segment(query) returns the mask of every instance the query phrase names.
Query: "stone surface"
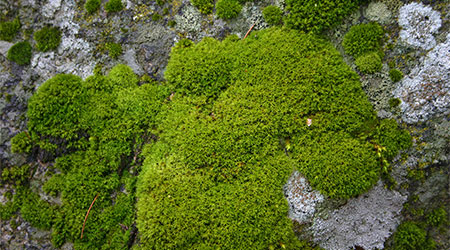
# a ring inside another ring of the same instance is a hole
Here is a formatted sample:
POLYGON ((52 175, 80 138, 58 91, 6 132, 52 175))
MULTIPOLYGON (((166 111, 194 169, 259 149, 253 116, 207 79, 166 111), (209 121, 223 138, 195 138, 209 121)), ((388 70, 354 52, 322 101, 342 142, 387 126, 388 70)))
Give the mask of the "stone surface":
POLYGON ((7 57, 7 53, 9 50, 13 45, 13 43, 10 43, 6 41, 1 41, 0 39, 0 54, 1 54, 5 57, 7 57))
POLYGON ((421 48, 426 50, 430 49, 434 47, 436 43, 433 34, 437 32, 441 25, 440 13, 433 10, 430 6, 426 6, 421 3, 411 3, 401 7, 398 19, 398 22, 402 29, 400 32, 400 37, 402 41, 406 43, 406 44, 415 48, 421 48))
POLYGON ((373 189, 357 198, 351 199, 343 206, 329 213, 326 218, 315 217, 313 223, 310 229, 312 231, 314 242, 318 244, 323 248, 329 250, 335 250, 352 249, 357 246, 367 250, 374 249, 382 249, 384 246, 384 242, 392 233, 400 223, 400 214, 407 197, 396 191, 390 191, 384 188, 383 184, 380 180, 373 189))
POLYGON ((284 193, 289 205, 289 217, 294 220, 295 220, 301 224, 309 222, 316 210, 317 205, 325 199, 319 192, 312 189, 308 182, 298 171, 294 171, 287 183, 284 187, 284 193))
POLYGON ((388 8, 387 5, 382 2, 371 2, 365 11, 365 15, 367 19, 371 21, 376 22, 383 24, 386 24, 392 21, 391 18, 391 12, 388 8))
POLYGON ((422 63, 418 66, 412 69, 410 74, 399 83, 394 91, 394 96, 401 99, 402 119, 408 123, 415 123, 420 121, 424 121, 436 114, 447 114, 450 106, 450 33, 445 43, 440 44, 427 54, 422 63))

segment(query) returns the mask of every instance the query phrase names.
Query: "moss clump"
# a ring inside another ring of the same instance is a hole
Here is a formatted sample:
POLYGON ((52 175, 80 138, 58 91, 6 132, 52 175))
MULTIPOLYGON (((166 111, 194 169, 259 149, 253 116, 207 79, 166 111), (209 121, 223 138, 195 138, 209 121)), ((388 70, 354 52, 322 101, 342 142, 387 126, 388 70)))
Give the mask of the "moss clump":
POLYGON ((372 136, 373 140, 376 144, 382 146, 387 150, 383 152, 383 157, 388 160, 392 160, 399 152, 401 150, 407 149, 412 146, 412 139, 408 131, 400 128, 397 123, 394 119, 382 119, 379 123, 372 136))
POLYGON ((432 210, 428 215, 427 213, 426 219, 427 225, 434 227, 439 227, 442 225, 448 224, 447 223, 447 219, 448 215, 445 209, 441 207, 442 208, 437 208, 432 210))
POLYGON ((7 56, 8 59, 18 64, 19 65, 25 65, 29 64, 31 59, 32 53, 32 48, 29 42, 27 41, 22 41, 24 42, 19 42, 12 46, 9 50, 7 56))
POLYGON ((60 138, 66 140, 77 139, 85 128, 80 122, 82 112, 79 107, 86 101, 86 96, 82 88, 82 79, 73 75, 59 74, 45 82, 30 99, 28 105, 28 126, 30 133, 34 133, 43 138, 53 137, 54 138, 60 138))
POLYGON ((45 27, 40 30, 35 32, 34 35, 34 39, 36 42, 36 48, 40 51, 45 52, 56 49, 59 45, 61 41, 61 31, 56 27, 45 27))
POLYGON ((85 10, 90 14, 92 14, 96 12, 100 9, 101 1, 102 0, 87 0, 84 6, 85 10))
POLYGON ((390 78, 393 82, 397 82, 399 81, 403 78, 403 74, 400 70, 393 68, 395 69, 390 69, 389 74, 390 78))
POLYGON ((11 151, 14 153, 30 153, 32 146, 32 141, 30 136, 27 132, 23 131, 25 132, 21 132, 14 136, 11 140, 11 151))
POLYGON ((401 100, 398 98, 391 98, 389 101, 389 105, 391 108, 395 108, 399 106, 401 104, 401 100))
POLYGON ((278 25, 282 24, 282 17, 283 13, 281 9, 279 7, 271 5, 272 6, 267 6, 263 11, 263 16, 266 22, 271 25, 278 25))
POLYGON ((216 4, 216 13, 218 17, 227 20, 227 19, 231 19, 237 16, 240 12, 242 8, 241 4, 236 0, 218 0, 216 4))
POLYGON ((162 18, 162 16, 158 13, 155 12, 152 16, 152 21, 156 21, 154 22, 161 20, 162 18))
POLYGON ((107 43, 106 47, 108 51, 109 56, 113 59, 117 59, 121 54, 122 56, 122 45, 119 43, 107 43))
POLYGON ((348 15, 358 7, 362 0, 327 0, 323 1, 309 0, 286 0, 286 11, 289 13, 286 18, 285 22, 287 27, 300 30, 307 32, 312 32, 319 33, 338 24, 344 17, 348 15))
POLYGON ((360 56, 355 59, 355 63, 358 68, 362 73, 366 73, 370 74, 375 73, 380 71, 382 67, 382 60, 380 56, 377 52, 371 52, 360 56))
POLYGON ((423 249, 421 250, 435 249, 435 242, 431 239, 427 238, 427 234, 425 230, 421 228, 413 222, 404 222, 397 228, 397 232, 394 235, 394 250, 410 250, 423 249))
POLYGON ((26 164, 27 165, 19 166, 14 166, 9 168, 5 168, 3 169, 1 174, 2 178, 2 183, 9 183, 18 186, 22 185, 26 183, 30 177, 30 166, 26 164))
POLYGON ((199 11, 204 14, 211 14, 214 7, 214 0, 191 0, 192 5, 198 8, 199 11))
POLYGON ((10 42, 14 39, 21 26, 21 25, 19 20, 17 16, 13 21, 7 22, 0 22, 0 40, 4 40, 10 42))
POLYGON ((151 140, 150 130, 155 126, 155 118, 166 97, 170 95, 165 88, 154 82, 138 86, 138 78, 128 66, 118 64, 105 76, 99 73, 84 80, 72 75, 57 75, 44 83, 30 99, 28 110, 28 128, 31 134, 40 135, 36 138, 39 142, 45 141, 50 137, 59 149, 71 145, 70 150, 65 150, 56 158, 54 167, 58 170, 43 186, 43 190, 51 195, 59 195, 62 201, 61 205, 52 208, 48 217, 45 202, 33 199, 29 202, 38 204, 37 210, 30 206, 23 208, 20 212, 27 214, 26 219, 40 227, 51 228, 53 244, 58 248, 67 241, 74 242, 74 249, 126 249, 132 235, 134 218, 135 188, 136 177, 129 173, 131 168, 137 169, 141 160, 140 153, 142 145, 151 140), (97 193, 98 197, 91 211, 84 232, 83 239, 80 239, 80 230, 85 214, 97 193), (52 220, 39 221, 37 217, 38 211, 43 214, 42 219, 47 217, 52 220))
POLYGON ((124 7, 121 0, 109 0, 106 4, 105 6, 105 10, 108 12, 117 12, 121 11, 124 7))
POLYGON ((380 49, 381 45, 380 43, 383 36, 384 32, 381 26, 377 23, 370 23, 368 24, 361 24, 353 26, 351 28, 345 35, 342 44, 344 48, 346 53, 355 57, 356 58, 369 52, 376 51, 380 49))
POLYGON ((231 36, 221 42, 207 37, 197 44, 184 41, 174 47, 165 74, 173 93, 168 104, 164 106, 158 116, 158 141, 147 146, 143 152, 146 157, 138 184, 138 227, 141 234, 141 243, 148 248, 190 248, 195 249, 214 248, 237 249, 269 249, 281 246, 290 249, 302 249, 301 244, 292 233, 292 225, 286 216, 288 207, 281 189, 292 172, 296 168, 307 176, 314 188, 333 198, 347 198, 357 196, 372 187, 379 177, 381 168, 373 144, 365 132, 371 123, 371 134, 377 127, 375 114, 361 87, 358 75, 349 69, 332 45, 314 36, 272 27, 244 40, 231 36))

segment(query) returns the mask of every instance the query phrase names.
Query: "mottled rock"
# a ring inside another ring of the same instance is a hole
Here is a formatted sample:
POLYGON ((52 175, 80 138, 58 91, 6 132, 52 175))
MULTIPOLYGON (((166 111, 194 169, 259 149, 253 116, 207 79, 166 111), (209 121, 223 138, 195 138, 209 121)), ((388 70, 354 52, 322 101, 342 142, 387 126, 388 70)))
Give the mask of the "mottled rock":
POLYGON ((301 224, 308 222, 312 217, 316 210, 317 205, 325 199, 318 191, 312 189, 307 180, 296 170, 291 176, 288 181, 284 188, 284 193, 289 205, 289 217, 294 220, 295 220, 301 224))
POLYGON ((388 8, 387 5, 382 2, 371 2, 365 11, 365 17, 369 20, 375 22, 381 23, 382 24, 386 24, 390 22, 391 20, 391 12, 388 8))
POLYGON ((445 114, 449 112, 450 102, 450 35, 448 35, 446 42, 438 45, 431 51, 427 55, 420 65, 412 69, 410 74, 399 83, 394 91, 394 96, 399 98, 403 101, 400 106, 402 111, 402 119, 408 123, 415 123, 420 121, 424 121, 436 114, 445 114))
POLYGON ((318 244, 323 248, 329 250, 334 250, 353 249, 356 245, 368 250, 377 248, 381 250, 384 246, 384 241, 393 233, 400 222, 400 214, 407 197, 402 195, 396 191, 392 191, 385 189, 383 184, 380 180, 375 187, 365 194, 350 200, 343 206, 329 213, 326 218, 315 217, 313 223, 310 229, 312 232, 314 242, 318 244))
POLYGON ((437 32, 441 25, 440 13, 433 10, 430 6, 426 6, 421 3, 413 3, 415 2, 402 6, 399 11, 398 23, 403 28, 400 32, 400 39, 408 45, 417 48, 421 48, 426 50, 430 49, 434 47, 436 43, 433 34, 437 32))
POLYGON ((7 53, 9 50, 13 45, 13 43, 5 42, 7 41, 1 41, 0 39, 0 54, 1 54, 5 57, 7 57, 7 53))
POLYGON ((45 17, 50 18, 54 17, 55 13, 60 9, 61 5, 61 0, 49 0, 46 2, 48 3, 43 6, 43 10, 42 12, 45 17))

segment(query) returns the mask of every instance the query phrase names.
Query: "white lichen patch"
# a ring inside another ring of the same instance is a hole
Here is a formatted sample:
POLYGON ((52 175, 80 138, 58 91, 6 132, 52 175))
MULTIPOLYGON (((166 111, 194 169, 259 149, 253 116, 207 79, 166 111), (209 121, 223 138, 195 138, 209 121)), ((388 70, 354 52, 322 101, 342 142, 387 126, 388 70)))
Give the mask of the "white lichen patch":
POLYGON ((400 32, 400 37, 403 42, 410 46, 414 48, 421 48, 427 50, 432 48, 437 44, 433 36, 433 33, 436 33, 441 26, 440 12, 434 11, 431 7, 423 5, 422 3, 411 3, 401 7, 399 11, 398 23, 403 28, 400 32))
POLYGON ((385 240, 391 236, 400 222, 400 216, 403 205, 407 198, 396 191, 392 191, 385 189, 383 184, 380 180, 375 187, 366 194, 350 200, 343 206, 331 212, 328 217, 324 219, 316 217, 311 228, 313 235, 313 240, 323 248, 329 250, 334 250, 353 249, 357 246, 367 250, 376 249, 383 249, 385 240))
POLYGON ((365 11, 365 15, 367 19, 371 21, 376 22, 383 24, 386 24, 390 22, 391 18, 391 12, 388 8, 387 5, 381 2, 371 2, 365 11))
POLYGON ((299 172, 295 171, 291 176, 288 181, 284 188, 284 193, 289 205, 289 217, 294 220, 298 221, 300 223, 304 223, 309 221, 315 213, 317 205, 325 199, 318 191, 313 190, 306 179, 299 172))
POLYGON ((402 119, 408 123, 414 123, 425 120, 437 113, 448 113, 450 106, 450 33, 447 37, 447 41, 436 46, 433 50, 428 53, 422 63, 418 66, 412 69, 411 73, 400 82, 394 92, 394 96, 401 99, 402 119))

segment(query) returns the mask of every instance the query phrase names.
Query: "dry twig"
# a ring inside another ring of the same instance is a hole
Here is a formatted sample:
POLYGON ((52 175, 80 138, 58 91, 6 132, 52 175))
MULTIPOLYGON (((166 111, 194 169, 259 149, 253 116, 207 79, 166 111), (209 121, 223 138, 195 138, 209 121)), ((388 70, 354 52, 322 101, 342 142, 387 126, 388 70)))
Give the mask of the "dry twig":
POLYGON ((86 222, 91 209, 97 198, 99 194, 97 194, 90 206, 85 217, 85 218, 82 229, 81 234, 81 239, 83 238, 83 234, 85 226, 85 224, 86 222))
POLYGON ((247 32, 243 39, 244 40, 249 34, 255 25, 254 23, 247 32))

